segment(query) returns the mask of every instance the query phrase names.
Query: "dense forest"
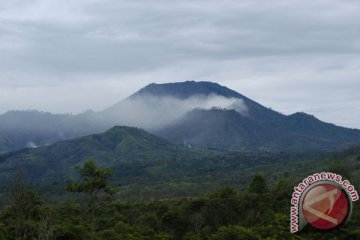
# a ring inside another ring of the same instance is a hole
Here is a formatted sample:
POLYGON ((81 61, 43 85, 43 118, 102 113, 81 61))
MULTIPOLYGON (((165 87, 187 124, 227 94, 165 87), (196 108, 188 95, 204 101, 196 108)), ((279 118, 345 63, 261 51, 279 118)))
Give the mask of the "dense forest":
MULTIPOLYGON (((289 217, 290 197, 298 179, 290 177, 272 180, 260 174, 254 174, 250 182, 242 187, 221 187, 210 192, 195 196, 154 199, 133 198, 129 200, 121 197, 121 188, 114 187, 112 179, 113 173, 112 169, 99 167, 92 161, 88 161, 76 169, 79 175, 78 181, 68 182, 66 186, 67 194, 55 199, 36 192, 36 187, 28 184, 25 176, 20 171, 16 173, 9 188, 10 192, 2 208, 0 218, 0 239, 37 239, 41 240, 52 239, 70 239, 147 240, 202 240, 289 239, 360 239, 360 216, 359 211, 354 211, 351 220, 341 227, 329 232, 317 231, 310 227, 306 227, 302 232, 295 234, 289 233, 289 217)), ((326 165, 327 169, 347 176, 358 187, 357 172, 359 168, 356 163, 360 155, 357 147, 325 158, 320 162, 326 165), (345 159, 341 163, 338 159, 345 159)), ((354 209, 358 208, 359 204, 355 203, 354 209)))

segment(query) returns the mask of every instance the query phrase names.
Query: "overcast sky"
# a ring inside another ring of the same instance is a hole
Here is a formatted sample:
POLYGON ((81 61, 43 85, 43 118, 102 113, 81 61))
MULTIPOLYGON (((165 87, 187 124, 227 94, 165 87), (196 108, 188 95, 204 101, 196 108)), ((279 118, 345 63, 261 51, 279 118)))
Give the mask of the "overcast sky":
POLYGON ((360 2, 356 0, 314 0, 310 1, 284 0, 233 0, 183 0, 179 1, 157 0, 1 0, 0 5, 0 113, 12 109, 35 109, 54 112, 80 112, 87 109, 100 110, 118 101, 151 82, 158 83, 191 80, 204 80, 217 82, 233 89, 266 106, 287 114, 302 111, 313 114, 322 120, 345 126, 360 128, 360 2))

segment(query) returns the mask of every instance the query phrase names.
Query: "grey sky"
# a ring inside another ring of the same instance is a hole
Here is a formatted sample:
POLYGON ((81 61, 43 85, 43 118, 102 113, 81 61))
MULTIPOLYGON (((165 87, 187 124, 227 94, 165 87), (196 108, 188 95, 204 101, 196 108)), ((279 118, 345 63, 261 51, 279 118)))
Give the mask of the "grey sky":
POLYGON ((80 112, 89 108, 100 110, 122 99, 150 82, 166 82, 190 80, 209 80, 225 85, 273 109, 289 114, 298 111, 305 111, 323 120, 341 125, 360 128, 360 38, 360 2, 349 0, 316 0, 310 1, 282 0, 234 0, 184 0, 180 1, 158 0, 57 0, 1 0, 0 8, 0 113, 12 109, 36 109, 54 112, 80 112))

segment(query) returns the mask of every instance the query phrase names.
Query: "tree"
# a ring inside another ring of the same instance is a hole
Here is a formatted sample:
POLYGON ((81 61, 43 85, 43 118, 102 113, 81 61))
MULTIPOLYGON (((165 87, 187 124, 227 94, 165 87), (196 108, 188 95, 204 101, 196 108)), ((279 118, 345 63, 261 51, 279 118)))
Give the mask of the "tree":
POLYGON ((253 177, 252 181, 249 186, 249 191, 255 193, 262 195, 268 192, 268 188, 266 180, 264 176, 258 174, 253 177))
POLYGON ((115 192, 114 188, 109 185, 109 180, 113 174, 112 170, 108 168, 101 168, 96 166, 95 162, 90 160, 85 163, 82 167, 78 167, 76 168, 82 178, 82 182, 76 183, 70 183, 67 187, 69 191, 76 192, 85 193, 89 196, 88 205, 90 216, 90 220, 93 226, 94 220, 95 210, 99 201, 100 195, 105 195, 110 196, 114 194, 115 192))
POLYGON ((100 194, 103 193, 113 195, 116 191, 109 184, 109 180, 113 175, 112 169, 106 168, 101 168, 96 166, 95 162, 90 160, 85 163, 82 167, 78 167, 76 168, 80 175, 83 181, 79 183, 70 183, 68 186, 68 190, 74 192, 78 192, 87 193, 89 197, 89 201, 90 205, 92 205, 97 202, 100 194))

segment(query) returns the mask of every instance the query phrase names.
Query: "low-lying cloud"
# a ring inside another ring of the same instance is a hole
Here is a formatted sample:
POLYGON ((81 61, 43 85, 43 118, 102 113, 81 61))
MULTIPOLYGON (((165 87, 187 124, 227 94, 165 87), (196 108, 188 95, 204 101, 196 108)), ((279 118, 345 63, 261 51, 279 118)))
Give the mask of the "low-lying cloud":
POLYGON ((32 141, 29 141, 26 145, 27 148, 36 148, 39 146, 37 144, 32 141))
POLYGON ((229 110, 232 109, 244 115, 248 113, 247 107, 243 100, 239 98, 228 98, 217 95, 198 95, 185 99, 176 98, 169 96, 161 97, 150 95, 139 96, 128 98, 104 111, 103 114, 105 116, 103 120, 110 122, 113 124, 131 126, 143 128, 149 130, 154 130, 163 127, 179 118, 188 112, 195 109, 206 109, 217 108, 229 110))

